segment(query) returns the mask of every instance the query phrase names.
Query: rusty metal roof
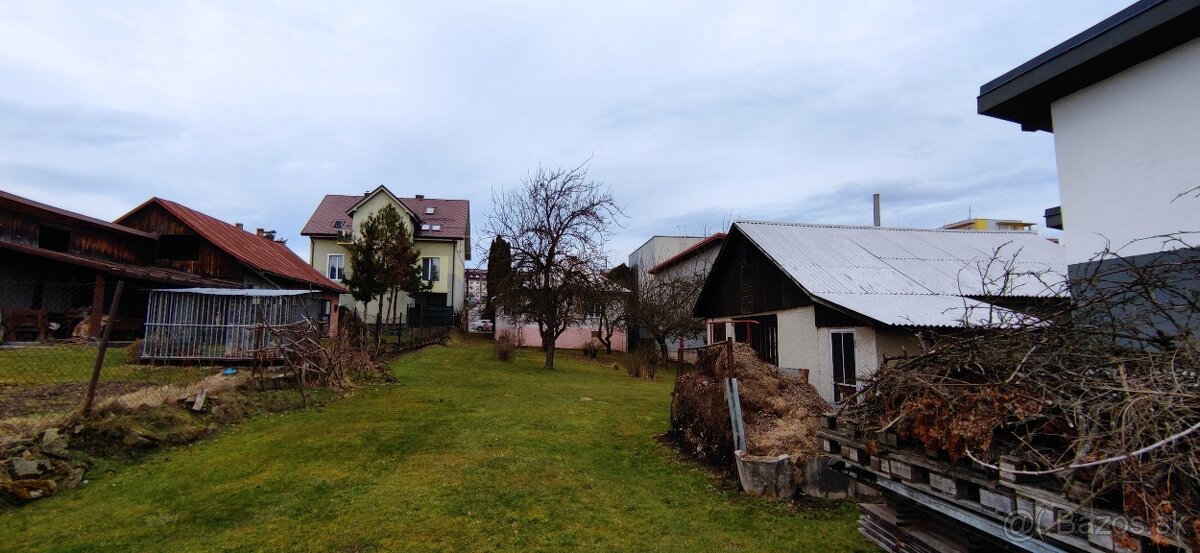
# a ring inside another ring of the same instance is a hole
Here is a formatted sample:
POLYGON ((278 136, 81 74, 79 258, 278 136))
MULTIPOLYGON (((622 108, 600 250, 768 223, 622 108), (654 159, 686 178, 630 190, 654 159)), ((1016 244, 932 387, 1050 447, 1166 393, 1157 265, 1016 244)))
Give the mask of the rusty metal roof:
POLYGON ((125 216, 121 220, 153 203, 161 206, 201 236, 242 263, 259 271, 323 289, 343 293, 347 291, 344 287, 330 280, 298 256, 285 245, 272 239, 262 237, 175 202, 159 198, 152 198, 125 216))
POLYGON ((1062 247, 1032 233, 1009 231, 974 231, 752 222, 735 222, 734 229, 743 234, 811 296, 887 324, 906 326, 960 326, 965 318, 974 321, 1000 310, 973 298, 1002 297, 1066 297, 1066 263, 1062 247))

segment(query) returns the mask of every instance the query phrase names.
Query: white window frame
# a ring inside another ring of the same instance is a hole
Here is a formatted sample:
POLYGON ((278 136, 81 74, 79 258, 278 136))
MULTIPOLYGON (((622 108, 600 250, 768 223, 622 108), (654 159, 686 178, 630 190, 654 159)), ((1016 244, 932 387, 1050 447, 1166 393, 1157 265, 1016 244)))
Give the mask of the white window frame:
POLYGON ((440 257, 421 257, 421 279, 427 282, 440 282, 441 278, 440 257), (427 278, 429 271, 426 270, 426 261, 434 261, 433 266, 435 266, 437 273, 436 278, 433 279, 427 278))
POLYGON ((327 277, 336 282, 341 282, 345 276, 345 254, 337 253, 329 253, 327 257, 326 269, 325 273, 327 277), (332 259, 337 256, 341 261, 339 266, 340 274, 339 278, 333 278, 330 274, 330 270, 332 266, 332 259))

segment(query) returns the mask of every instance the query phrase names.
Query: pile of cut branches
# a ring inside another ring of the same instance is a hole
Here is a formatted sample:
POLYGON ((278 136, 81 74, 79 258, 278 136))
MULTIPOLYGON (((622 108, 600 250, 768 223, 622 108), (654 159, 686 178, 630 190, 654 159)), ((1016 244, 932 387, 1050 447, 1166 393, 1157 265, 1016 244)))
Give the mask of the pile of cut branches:
POLYGON ((383 365, 375 361, 367 350, 353 346, 351 336, 345 331, 334 337, 328 337, 322 326, 306 321, 297 324, 270 327, 269 332, 286 369, 294 373, 301 388, 312 387, 343 389, 351 388, 355 379, 390 381, 392 377, 383 365))
POLYGON ((1149 522, 1156 543, 1200 530, 1200 462, 1195 453, 1200 441, 1200 336, 1200 288, 1194 282, 1200 271, 1200 252, 1166 252, 1150 263, 1125 263, 1115 258, 1094 265, 1071 282, 1076 301, 1069 307, 1044 317, 985 328, 975 327, 952 333, 923 334, 920 354, 887 360, 846 410, 865 430, 892 430, 903 440, 916 441, 953 459, 996 470, 1000 456, 1017 457, 1026 465, 1018 474, 1066 492, 1083 506, 1115 509, 1149 522))

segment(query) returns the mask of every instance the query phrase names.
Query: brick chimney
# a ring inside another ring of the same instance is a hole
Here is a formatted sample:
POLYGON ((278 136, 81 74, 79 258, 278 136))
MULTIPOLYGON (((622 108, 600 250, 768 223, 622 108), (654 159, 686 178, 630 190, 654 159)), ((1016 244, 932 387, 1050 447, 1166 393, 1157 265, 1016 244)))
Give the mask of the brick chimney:
POLYGON ((240 230, 244 230, 244 226, 243 223, 239 222, 237 222, 234 226, 240 230))
POLYGON ((416 196, 415 194, 415 199, 420 200, 426 199, 425 198, 425 196, 421 194, 417 194, 416 196))
POLYGON ((256 236, 260 237, 260 238, 264 236, 264 228, 258 227, 260 228, 256 228, 256 236))

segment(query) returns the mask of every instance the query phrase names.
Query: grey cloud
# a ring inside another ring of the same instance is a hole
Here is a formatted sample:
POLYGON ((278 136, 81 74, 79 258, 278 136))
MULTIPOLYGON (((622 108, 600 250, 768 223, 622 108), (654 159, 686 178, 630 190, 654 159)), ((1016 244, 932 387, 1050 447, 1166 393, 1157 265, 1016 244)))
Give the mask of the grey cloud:
POLYGON ((87 145, 105 145, 126 142, 165 138, 180 131, 180 124, 167 119, 147 114, 79 105, 46 107, 0 100, 0 135, 10 140, 31 141, 87 145))

